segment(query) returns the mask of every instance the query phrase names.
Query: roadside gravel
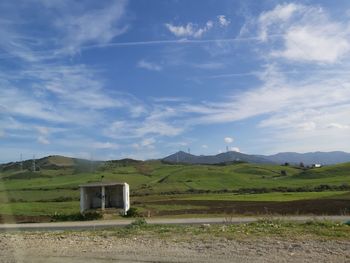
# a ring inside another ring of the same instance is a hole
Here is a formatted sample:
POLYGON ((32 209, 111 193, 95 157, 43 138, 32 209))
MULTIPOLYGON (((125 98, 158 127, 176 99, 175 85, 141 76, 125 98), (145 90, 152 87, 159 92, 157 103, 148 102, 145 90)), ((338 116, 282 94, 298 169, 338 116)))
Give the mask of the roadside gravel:
POLYGON ((72 262, 76 263, 83 262, 214 262, 218 263, 225 262, 343 262, 350 262, 350 240, 323 240, 319 239, 303 240, 287 240, 275 237, 268 237, 249 239, 229 239, 220 237, 201 239, 196 237, 183 239, 171 237, 167 238, 151 236, 126 237, 106 234, 102 232, 93 233, 86 231, 81 232, 46 232, 0 233, 0 262, 72 262))

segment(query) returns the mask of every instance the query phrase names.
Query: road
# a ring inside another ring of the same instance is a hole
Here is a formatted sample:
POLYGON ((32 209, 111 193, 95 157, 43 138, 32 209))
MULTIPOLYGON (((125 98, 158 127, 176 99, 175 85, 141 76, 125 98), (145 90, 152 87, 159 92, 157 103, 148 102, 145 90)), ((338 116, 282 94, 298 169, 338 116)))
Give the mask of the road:
MULTIPOLYGON (((0 231, 43 231, 66 230, 100 229, 122 226, 126 226, 136 219, 118 219, 116 220, 79 221, 73 222, 63 222, 41 223, 12 224, 0 224, 0 231)), ((225 223, 238 224, 255 222, 261 219, 261 217, 219 217, 215 218, 154 218, 146 219, 148 224, 216 224, 225 223)), ((282 216, 278 217, 268 217, 271 219, 280 219, 290 221, 303 222, 311 220, 327 220, 341 222, 345 222, 350 221, 350 216, 282 216)))

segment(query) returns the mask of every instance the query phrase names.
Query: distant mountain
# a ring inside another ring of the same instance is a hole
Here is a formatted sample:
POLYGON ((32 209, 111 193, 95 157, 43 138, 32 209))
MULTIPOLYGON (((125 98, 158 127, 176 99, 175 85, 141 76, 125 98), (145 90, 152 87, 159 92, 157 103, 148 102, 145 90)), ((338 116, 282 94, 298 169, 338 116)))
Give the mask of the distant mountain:
POLYGON ((218 164, 223 163, 236 162, 241 161, 239 162, 261 163, 275 163, 261 156, 250 155, 232 151, 227 152, 216 155, 202 155, 198 156, 194 155, 181 151, 176 153, 168 156, 162 159, 163 162, 174 163, 202 164, 218 164))
POLYGON ((280 153, 272 155, 253 155, 245 154, 233 151, 217 154, 219 155, 199 155, 201 156, 194 155, 181 151, 180 151, 162 159, 163 162, 174 163, 203 164, 216 164, 233 162, 240 161, 251 163, 281 164, 287 163, 294 164, 300 164, 301 162, 307 165, 317 164, 328 165, 342 163, 346 162, 350 162, 350 153, 343 152, 339 151, 331 152, 318 152, 302 153, 288 152, 280 153))
MULTIPOLYGON (((49 169, 59 169, 72 168, 82 170, 88 170, 91 166, 92 163, 94 166, 99 165, 102 161, 95 161, 91 162, 90 160, 81 159, 68 157, 56 155, 52 155, 35 160, 36 169, 42 169, 40 168, 49 169)), ((20 169, 21 162, 9 162, 11 163, 1 164, 0 167, 0 171, 16 170, 20 169)), ((33 160, 29 159, 31 160, 26 160, 22 162, 22 166, 23 170, 27 170, 27 169, 31 170, 33 167, 33 160)))
POLYGON ((317 164, 328 165, 342 163, 346 162, 350 162, 350 153, 339 151, 335 151, 331 152, 313 152, 305 153, 285 152, 276 154, 268 156, 263 157, 275 163, 284 163, 286 162, 294 164, 298 164, 302 162, 307 165, 313 164, 317 164))
MULTIPOLYGON (((314 152, 306 153, 284 152, 271 155, 253 155, 232 151, 227 152, 214 155, 195 155, 187 153, 183 151, 179 151, 160 160, 167 163, 207 164, 219 164, 237 162, 244 162, 262 164, 280 164, 289 163, 293 165, 298 165, 302 162, 306 165, 318 164, 327 165, 350 162, 350 153, 340 151, 326 152, 314 152)), ((109 169, 109 167, 120 166, 135 165, 143 161, 130 159, 126 159, 106 161, 94 161, 55 155, 53 155, 35 160, 36 169, 73 169, 81 172, 86 171, 90 171, 97 168, 102 169, 109 169)), ((20 162, 11 162, 4 164, 0 164, 0 171, 20 170, 20 162)), ((23 170, 32 170, 33 164, 33 160, 26 160, 22 162, 23 170)))

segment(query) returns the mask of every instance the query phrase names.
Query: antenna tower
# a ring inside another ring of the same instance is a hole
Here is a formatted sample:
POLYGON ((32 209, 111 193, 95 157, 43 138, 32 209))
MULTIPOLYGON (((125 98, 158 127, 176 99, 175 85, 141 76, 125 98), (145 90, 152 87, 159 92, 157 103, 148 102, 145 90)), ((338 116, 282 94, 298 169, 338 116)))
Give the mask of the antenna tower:
POLYGON ((93 156, 91 152, 90 161, 90 172, 93 172, 93 156))
POLYGON ((23 169, 23 163, 22 152, 20 155, 20 171, 24 170, 23 169))
POLYGON ((32 164, 32 169, 34 173, 36 170, 36 164, 35 159, 35 155, 33 155, 32 164))

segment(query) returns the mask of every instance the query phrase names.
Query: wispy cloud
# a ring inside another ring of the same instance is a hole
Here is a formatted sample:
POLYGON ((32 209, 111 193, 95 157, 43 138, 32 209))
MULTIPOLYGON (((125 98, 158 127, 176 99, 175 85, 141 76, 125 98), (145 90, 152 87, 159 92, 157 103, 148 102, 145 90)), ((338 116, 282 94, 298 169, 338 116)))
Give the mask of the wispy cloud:
POLYGON ((193 64, 194 67, 201 69, 211 70, 214 69, 221 69, 225 67, 225 64, 224 63, 216 62, 207 62, 209 63, 193 64))
POLYGON ((107 142, 94 142, 92 145, 93 148, 96 149, 112 149, 114 150, 119 148, 121 146, 115 143, 107 142))
POLYGON ((202 37, 203 34, 207 32, 213 28, 213 22, 210 20, 206 22, 206 23, 203 27, 199 27, 199 26, 192 23, 188 23, 185 25, 178 25, 176 26, 171 23, 166 23, 165 25, 168 30, 177 37, 191 37, 198 38, 202 37))
POLYGON ((39 136, 37 140, 40 144, 42 144, 46 145, 50 144, 50 142, 47 138, 43 136, 39 136))
POLYGON ((160 71, 162 70, 162 66, 156 63, 147 61, 145 60, 141 60, 137 63, 137 67, 145 69, 152 71, 160 71))
POLYGON ((222 27, 226 27, 230 25, 231 21, 228 19, 227 19, 225 15, 219 15, 217 16, 220 26, 222 27))
POLYGON ((121 25, 120 21, 123 17, 125 13, 125 9, 127 2, 126 0, 114 0, 112 4, 96 10, 83 12, 80 14, 73 14, 64 8, 65 12, 61 15, 63 16, 55 22, 56 27, 61 31, 63 36, 62 41, 63 51, 74 54, 74 53, 78 52, 83 45, 94 43, 104 44, 109 42, 117 36, 122 34, 127 30, 127 26, 121 25))
POLYGON ((297 62, 336 63, 350 53, 350 43, 348 39, 350 35, 349 24, 341 20, 331 20, 326 11, 320 7, 290 3, 278 5, 272 10, 268 11, 262 13, 255 22, 257 29, 256 34, 260 37, 261 41, 266 42, 273 47, 270 50, 270 56, 277 58, 281 58, 297 62), (270 38, 271 33, 273 35, 279 34, 283 35, 283 44, 282 48, 276 48, 273 42, 270 38))
POLYGON ((224 140, 224 142, 228 144, 233 143, 234 139, 231 137, 225 137, 224 140))

